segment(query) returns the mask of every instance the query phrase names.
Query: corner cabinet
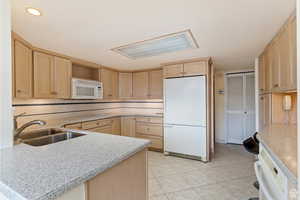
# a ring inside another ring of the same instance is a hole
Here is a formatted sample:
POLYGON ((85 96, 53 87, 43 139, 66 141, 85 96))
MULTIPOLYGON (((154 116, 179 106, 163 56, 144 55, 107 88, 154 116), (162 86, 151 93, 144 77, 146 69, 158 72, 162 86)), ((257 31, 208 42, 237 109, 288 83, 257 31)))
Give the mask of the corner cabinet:
POLYGON ((34 52, 34 98, 59 98, 63 99, 66 98, 70 98, 71 80, 71 67, 72 69, 71 61, 67 60, 68 59, 61 58, 43 53, 38 52, 34 52))
POLYGON ((130 72, 120 72, 119 75, 119 97, 122 98, 131 98, 133 96, 132 91, 132 73, 130 72))
POLYGON ((118 94, 118 85, 119 87, 118 80, 119 82, 118 72, 105 68, 101 68, 101 81, 103 84, 103 98, 106 99, 117 99, 119 95, 118 94))
POLYGON ((164 71, 160 70, 149 71, 149 98, 152 99, 162 99, 163 97, 163 72, 164 71))
POLYGON ((148 87, 149 89, 149 79, 148 72, 134 72, 133 75, 133 97, 136 98, 141 98, 143 99, 148 98, 149 92, 148 87))
POLYGON ((16 98, 32 98, 33 96, 33 77, 32 56, 32 52, 31 48, 20 42, 16 40, 14 40, 13 53, 14 57, 13 55, 14 61, 13 59, 14 67, 13 69, 14 73, 14 84, 13 84, 15 89, 14 93, 16 98))

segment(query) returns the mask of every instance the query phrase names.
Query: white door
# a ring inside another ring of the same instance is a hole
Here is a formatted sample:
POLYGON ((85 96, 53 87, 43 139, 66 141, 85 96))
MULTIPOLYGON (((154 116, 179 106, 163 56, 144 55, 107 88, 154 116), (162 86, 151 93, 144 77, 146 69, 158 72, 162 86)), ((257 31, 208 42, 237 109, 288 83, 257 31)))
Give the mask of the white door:
POLYGON ((197 76, 193 77, 164 79, 164 103, 165 101, 164 110, 165 108, 164 116, 164 120, 165 124, 187 125, 192 126, 201 126, 206 127, 206 76, 197 76))
POLYGON ((164 134, 164 139, 165 143, 164 147, 166 152, 178 153, 181 154, 194 156, 201 157, 205 162, 206 158, 206 128, 204 127, 187 126, 165 125, 164 134))
POLYGON ((255 133, 255 77, 254 73, 241 73, 237 74, 226 74, 226 89, 225 93, 226 105, 226 125, 227 139, 227 143, 231 143, 242 144, 243 140, 255 133))

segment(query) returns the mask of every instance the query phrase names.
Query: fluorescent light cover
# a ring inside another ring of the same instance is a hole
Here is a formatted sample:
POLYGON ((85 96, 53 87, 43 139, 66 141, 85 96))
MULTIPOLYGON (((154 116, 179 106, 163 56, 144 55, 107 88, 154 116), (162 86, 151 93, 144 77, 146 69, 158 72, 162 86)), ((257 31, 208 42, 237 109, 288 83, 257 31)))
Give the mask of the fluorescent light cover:
POLYGON ((193 49, 198 48, 198 46, 190 30, 186 30, 188 31, 184 31, 167 35, 166 35, 148 40, 127 45, 112 49, 114 51, 124 56, 128 57, 132 59, 136 59, 148 57, 161 55, 162 54, 180 51, 189 49, 193 49))
POLYGON ((27 8, 26 11, 30 14, 36 16, 41 16, 41 12, 37 9, 33 8, 27 8))

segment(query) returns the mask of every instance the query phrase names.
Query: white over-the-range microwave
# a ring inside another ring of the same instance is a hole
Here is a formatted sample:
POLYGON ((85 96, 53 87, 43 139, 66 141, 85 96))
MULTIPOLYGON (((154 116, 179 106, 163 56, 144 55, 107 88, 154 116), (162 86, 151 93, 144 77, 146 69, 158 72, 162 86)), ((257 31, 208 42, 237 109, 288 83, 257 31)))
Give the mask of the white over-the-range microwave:
POLYGON ((103 90, 102 83, 98 81, 87 80, 74 78, 72 80, 72 99, 103 99, 103 90))

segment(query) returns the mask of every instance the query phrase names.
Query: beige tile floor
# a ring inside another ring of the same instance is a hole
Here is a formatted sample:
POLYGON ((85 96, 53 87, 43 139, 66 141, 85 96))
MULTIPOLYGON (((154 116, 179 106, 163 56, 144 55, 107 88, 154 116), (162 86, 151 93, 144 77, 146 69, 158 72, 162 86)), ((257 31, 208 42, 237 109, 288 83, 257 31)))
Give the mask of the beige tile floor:
POLYGON ((165 156, 161 153, 153 152, 149 152, 149 192, 150 200, 248 200, 248 198, 258 196, 258 192, 252 185, 255 180, 255 176, 253 166, 254 160, 254 156, 248 153, 239 145, 228 145, 218 144, 216 147, 216 154, 212 162, 206 164, 199 161, 197 161, 169 156, 165 156))

